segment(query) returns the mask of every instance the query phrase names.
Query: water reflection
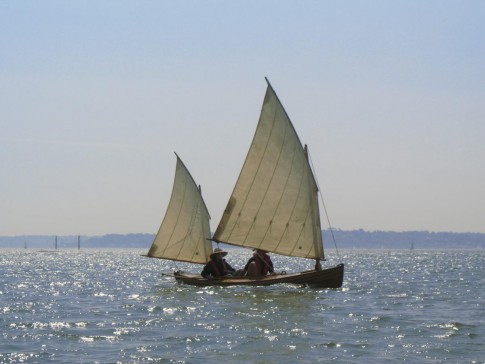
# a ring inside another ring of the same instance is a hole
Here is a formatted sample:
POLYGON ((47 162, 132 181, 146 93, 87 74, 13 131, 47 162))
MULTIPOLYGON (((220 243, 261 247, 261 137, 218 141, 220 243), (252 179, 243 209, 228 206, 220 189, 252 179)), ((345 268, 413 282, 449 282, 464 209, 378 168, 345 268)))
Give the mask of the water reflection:
MULTIPOLYGON (((173 263, 141 257, 141 251, 86 251, 79 253, 64 251, 52 255, 21 250, 6 252, 0 256, 0 267, 3 283, 0 289, 0 322, 3 332, 0 355, 0 362, 27 360, 39 362, 60 358, 66 362, 161 361, 195 362, 220 360, 276 362, 280 363, 329 361, 346 362, 378 362, 383 355, 396 361, 426 358, 436 362, 479 362, 484 353, 480 344, 484 336, 483 305, 485 253, 481 252, 375 251, 345 251, 346 273, 342 290, 318 290, 306 287, 287 285, 263 287, 196 287, 180 284, 161 274, 173 272, 173 263)), ((277 270, 299 271, 302 266, 288 258, 274 257, 277 270)), ((250 254, 231 252, 228 258, 233 265, 242 264, 250 254)), ((198 272, 201 265, 177 267, 198 272)))

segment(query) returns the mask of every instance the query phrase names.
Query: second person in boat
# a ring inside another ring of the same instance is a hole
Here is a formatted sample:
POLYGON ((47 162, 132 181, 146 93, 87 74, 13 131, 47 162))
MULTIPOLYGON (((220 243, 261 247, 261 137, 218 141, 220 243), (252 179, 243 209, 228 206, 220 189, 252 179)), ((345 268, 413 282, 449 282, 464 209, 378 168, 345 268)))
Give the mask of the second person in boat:
POLYGON ((259 249, 253 249, 253 255, 248 261, 246 265, 243 269, 243 275, 250 276, 264 276, 268 274, 274 274, 273 264, 270 257, 266 251, 259 249))
POLYGON ((216 277, 230 276, 236 271, 233 267, 222 258, 227 255, 227 252, 217 247, 210 256, 210 260, 204 267, 201 273, 202 277, 209 279, 216 277))

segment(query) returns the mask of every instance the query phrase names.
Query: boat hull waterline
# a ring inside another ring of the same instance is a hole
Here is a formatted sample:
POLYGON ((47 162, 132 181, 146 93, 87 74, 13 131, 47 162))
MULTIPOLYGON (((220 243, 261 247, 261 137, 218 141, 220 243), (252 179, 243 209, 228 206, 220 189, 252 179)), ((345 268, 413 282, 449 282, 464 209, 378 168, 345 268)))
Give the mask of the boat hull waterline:
POLYGON ((330 268, 317 271, 313 270, 290 274, 277 274, 258 277, 216 277, 211 279, 207 279, 197 274, 191 274, 179 272, 175 272, 173 275, 177 282, 197 286, 265 286, 279 284, 287 284, 306 285, 317 288, 340 288, 343 282, 344 268, 344 264, 338 264, 337 266, 330 268))

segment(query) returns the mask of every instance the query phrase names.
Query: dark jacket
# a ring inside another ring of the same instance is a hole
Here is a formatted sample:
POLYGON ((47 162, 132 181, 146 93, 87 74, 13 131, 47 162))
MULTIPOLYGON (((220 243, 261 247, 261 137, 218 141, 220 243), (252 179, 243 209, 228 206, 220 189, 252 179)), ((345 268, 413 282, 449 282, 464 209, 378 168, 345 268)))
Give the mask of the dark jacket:
POLYGON ((222 261, 214 260, 211 259, 205 266, 202 271, 201 274, 204 278, 206 278, 210 275, 215 276, 224 276, 231 273, 235 272, 235 269, 228 263, 223 259, 222 261))
POLYGON ((274 273, 273 264, 271 260, 269 255, 265 254, 262 254, 258 255, 253 255, 248 261, 244 269, 246 271, 248 270, 250 263, 254 261, 256 263, 258 275, 259 275, 263 276, 268 274, 268 272, 270 273, 274 273))

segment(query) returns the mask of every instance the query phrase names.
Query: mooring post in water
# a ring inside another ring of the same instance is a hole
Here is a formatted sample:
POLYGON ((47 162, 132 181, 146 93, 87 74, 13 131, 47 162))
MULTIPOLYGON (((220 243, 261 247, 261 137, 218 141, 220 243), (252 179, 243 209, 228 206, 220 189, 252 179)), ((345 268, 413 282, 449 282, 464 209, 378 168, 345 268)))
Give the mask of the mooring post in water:
POLYGON ((57 250, 57 236, 55 236, 55 250, 57 250))
POLYGON ((78 235, 78 250, 80 250, 80 235, 78 235))

